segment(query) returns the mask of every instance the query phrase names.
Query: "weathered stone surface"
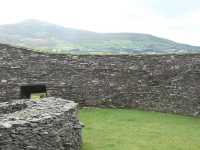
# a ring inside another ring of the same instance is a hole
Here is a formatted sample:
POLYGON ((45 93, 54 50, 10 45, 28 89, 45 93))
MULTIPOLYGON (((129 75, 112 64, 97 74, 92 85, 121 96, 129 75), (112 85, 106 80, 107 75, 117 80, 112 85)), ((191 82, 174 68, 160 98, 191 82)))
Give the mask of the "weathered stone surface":
POLYGON ((58 98, 47 98, 36 101, 22 100, 18 100, 11 103, 3 102, 5 103, 0 103, 0 110, 4 110, 0 112, 0 150, 79 150, 81 142, 81 130, 82 126, 77 119, 77 104, 73 102, 58 98))
POLYGON ((111 106, 137 108, 141 109, 190 115, 194 115, 199 116, 200 108, 200 54, 168 55, 143 55, 131 56, 127 55, 117 56, 81 56, 61 55, 47 54, 39 53, 24 49, 0 44, 0 101, 8 101, 16 98, 20 98, 20 86, 32 84, 45 84, 47 88, 47 92, 48 96, 61 97, 67 99, 73 100, 82 104, 92 106, 111 106))

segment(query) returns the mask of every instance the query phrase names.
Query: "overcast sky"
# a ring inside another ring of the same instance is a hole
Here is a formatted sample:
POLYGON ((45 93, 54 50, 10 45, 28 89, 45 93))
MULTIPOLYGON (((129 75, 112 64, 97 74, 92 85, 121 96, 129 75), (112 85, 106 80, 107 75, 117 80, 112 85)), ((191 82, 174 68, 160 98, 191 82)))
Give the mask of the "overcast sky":
POLYGON ((129 32, 146 33, 174 40, 178 42, 186 43, 200 46, 200 0, 0 0, 1 4, 0 9, 0 24, 5 24, 18 22, 27 19, 37 19, 50 22, 68 27, 83 29, 99 32, 129 32))

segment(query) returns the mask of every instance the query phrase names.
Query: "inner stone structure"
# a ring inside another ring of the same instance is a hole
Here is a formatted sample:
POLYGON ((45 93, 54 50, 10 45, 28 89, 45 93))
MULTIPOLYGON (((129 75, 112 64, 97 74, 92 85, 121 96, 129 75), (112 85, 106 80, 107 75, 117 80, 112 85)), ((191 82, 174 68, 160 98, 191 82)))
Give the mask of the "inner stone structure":
POLYGON ((0 101, 9 101, 13 99, 29 98, 32 93, 43 92, 43 94, 46 90, 47 96, 59 97, 72 100, 82 105, 93 106, 106 106, 138 108, 139 109, 164 112, 198 116, 200 115, 200 54, 188 54, 176 55, 172 54, 164 55, 138 55, 134 56, 130 55, 113 55, 105 56, 83 55, 78 56, 59 54, 48 54, 36 52, 23 48, 19 48, 3 44, 0 44, 0 101))
POLYGON ((0 103, 0 150, 79 150, 82 141, 81 136, 81 129, 82 127, 77 117, 77 104, 73 102, 58 98, 49 97, 35 101, 27 100, 16 100, 12 102, 8 102, 0 103))

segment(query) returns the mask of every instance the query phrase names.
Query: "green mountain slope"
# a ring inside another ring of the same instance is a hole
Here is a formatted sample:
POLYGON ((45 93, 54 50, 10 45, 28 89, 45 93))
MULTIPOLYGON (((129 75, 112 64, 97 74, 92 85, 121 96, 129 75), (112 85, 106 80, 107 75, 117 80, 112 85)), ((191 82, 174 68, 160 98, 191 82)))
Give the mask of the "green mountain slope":
POLYGON ((0 42, 20 46, 31 48, 35 49, 39 51, 52 52, 61 53, 84 54, 146 54, 150 54, 154 53, 158 54, 169 53, 196 53, 200 52, 200 47, 197 47, 184 44, 181 44, 165 39, 146 34, 130 33, 98 33, 87 31, 68 28, 49 23, 36 20, 27 20, 16 24, 2 25, 0 27, 0 42))

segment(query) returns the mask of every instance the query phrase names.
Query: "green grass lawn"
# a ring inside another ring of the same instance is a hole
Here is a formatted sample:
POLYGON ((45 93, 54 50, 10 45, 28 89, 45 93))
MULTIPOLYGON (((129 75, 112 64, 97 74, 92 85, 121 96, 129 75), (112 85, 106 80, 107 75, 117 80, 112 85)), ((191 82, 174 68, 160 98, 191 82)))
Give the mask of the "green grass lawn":
POLYGON ((89 108, 85 108, 80 110, 80 120, 85 124, 85 128, 83 130, 83 141, 82 150, 200 150, 200 118, 195 118, 175 115, 165 114, 153 112, 146 112, 133 110, 111 109, 89 108))

